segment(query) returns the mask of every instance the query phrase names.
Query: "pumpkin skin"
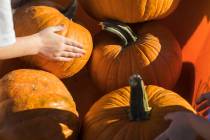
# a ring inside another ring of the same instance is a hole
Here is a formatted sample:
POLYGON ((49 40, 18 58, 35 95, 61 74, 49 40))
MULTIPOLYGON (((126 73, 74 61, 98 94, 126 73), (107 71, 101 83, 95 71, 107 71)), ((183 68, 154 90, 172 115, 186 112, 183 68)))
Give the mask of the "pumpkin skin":
POLYGON ((86 28, 91 32, 92 36, 93 36, 100 31, 101 31, 101 27, 99 26, 99 22, 87 14, 85 10, 83 8, 79 2, 78 6, 77 11, 75 18, 75 22, 76 21, 86 28))
POLYGON ((150 85, 145 87, 148 96, 149 104, 152 108, 149 119, 148 120, 134 121, 130 121, 129 117, 130 91, 130 87, 125 87, 112 92, 106 95, 99 100, 94 104, 86 115, 84 121, 83 140, 118 140, 116 139, 123 140, 152 140, 154 139, 165 130, 169 127, 169 122, 164 120, 164 117, 167 113, 179 111, 186 111, 186 110, 190 111, 195 112, 188 102, 183 99, 182 97, 175 93, 157 86, 150 85))
POLYGON ((43 6, 29 6, 25 5, 25 6, 18 9, 17 10, 14 16, 14 21, 16 34, 18 37, 30 35, 34 34, 38 32, 47 27, 59 25, 63 25, 67 28, 65 30, 59 33, 60 34, 71 39, 73 39, 83 45, 83 47, 86 52, 86 53, 83 57, 79 58, 73 59, 67 62, 62 62, 51 60, 41 55, 37 55, 25 57, 25 61, 26 61, 42 69, 52 73, 61 78, 71 77, 72 76, 81 70, 85 65, 89 59, 92 51, 92 38, 90 32, 86 29, 80 25, 76 23, 64 16, 57 10, 51 7, 43 6))
POLYGON ((161 86, 168 89, 172 89, 175 85, 179 77, 181 71, 182 63, 181 54, 181 50, 179 44, 170 31, 165 28, 154 22, 152 23, 147 23, 142 26, 137 25, 135 30, 137 35, 137 41, 125 47, 121 43, 119 39, 116 36, 105 31, 103 31, 96 35, 94 41, 95 48, 94 48, 91 60, 90 68, 92 77, 94 81, 103 93, 106 93, 128 85, 128 78, 133 74, 140 74, 144 80, 146 84, 152 84, 161 86))
POLYGON ((37 70, 23 69, 13 71, 6 75, 0 80, 0 84, 1 88, 0 90, 1 100, 6 99, 11 99, 12 103, 7 106, 7 113, 4 120, 1 126, 1 130, 0 135, 1 140, 44 140, 48 139, 53 140, 76 140, 79 126, 78 119, 78 114, 76 110, 76 106, 70 94, 62 82, 55 76, 47 72, 37 70))
POLYGON ((180 0, 149 0, 151 1, 143 0, 135 0, 131 1, 127 0, 113 0, 109 1, 105 0, 80 0, 82 5, 84 8, 90 15, 99 20, 109 20, 107 19, 117 20, 126 23, 134 23, 146 21, 154 19, 160 19, 165 17, 171 13, 175 10, 180 0))

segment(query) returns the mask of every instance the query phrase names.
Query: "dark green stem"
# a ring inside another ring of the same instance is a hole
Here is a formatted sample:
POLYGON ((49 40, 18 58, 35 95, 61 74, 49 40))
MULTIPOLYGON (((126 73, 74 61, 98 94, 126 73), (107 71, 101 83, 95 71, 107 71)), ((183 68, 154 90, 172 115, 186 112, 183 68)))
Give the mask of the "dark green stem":
POLYGON ((140 75, 135 75, 131 76, 129 81, 131 89, 130 106, 130 120, 133 121, 148 120, 150 116, 151 108, 152 107, 149 107, 148 99, 144 84, 144 83, 140 75))
POLYGON ((77 0, 73 0, 72 4, 63 12, 65 16, 69 18, 70 19, 74 19, 74 18, 76 15, 78 5, 78 1, 77 0))
POLYGON ((121 40, 123 45, 126 47, 133 43, 137 41, 138 37, 137 36, 128 25, 122 23, 117 21, 103 21, 105 22, 101 22, 100 25, 101 25, 103 30, 110 32, 118 36, 121 40))

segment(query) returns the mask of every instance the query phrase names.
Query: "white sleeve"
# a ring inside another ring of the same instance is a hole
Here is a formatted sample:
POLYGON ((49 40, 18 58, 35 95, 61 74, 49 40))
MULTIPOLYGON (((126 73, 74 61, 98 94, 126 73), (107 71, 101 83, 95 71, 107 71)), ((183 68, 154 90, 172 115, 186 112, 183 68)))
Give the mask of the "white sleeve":
POLYGON ((15 43, 16 39, 15 34, 13 22, 12 12, 11 5, 11 0, 0 0, 0 47, 7 46, 15 43))

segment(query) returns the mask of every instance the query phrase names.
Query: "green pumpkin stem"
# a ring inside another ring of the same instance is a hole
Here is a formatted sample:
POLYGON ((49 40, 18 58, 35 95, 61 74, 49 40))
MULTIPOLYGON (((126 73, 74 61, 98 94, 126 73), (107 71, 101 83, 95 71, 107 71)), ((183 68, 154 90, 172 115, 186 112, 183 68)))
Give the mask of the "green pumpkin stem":
POLYGON ((74 19, 74 18, 76 15, 77 10, 78 6, 78 1, 77 0, 73 0, 72 4, 64 11, 63 10, 64 15, 70 19, 74 19))
POLYGON ((130 112, 129 116, 131 121, 135 121, 148 120, 150 116, 151 108, 149 105, 148 100, 147 94, 145 88, 144 83, 140 75, 135 75, 131 76, 129 81, 131 89, 130 106, 130 112))
POLYGON ((116 35, 121 39, 123 45, 126 47, 133 43, 137 41, 138 37, 137 36, 128 25, 122 23, 117 21, 103 21, 105 22, 101 22, 100 25, 101 25, 103 30, 107 31, 116 35))

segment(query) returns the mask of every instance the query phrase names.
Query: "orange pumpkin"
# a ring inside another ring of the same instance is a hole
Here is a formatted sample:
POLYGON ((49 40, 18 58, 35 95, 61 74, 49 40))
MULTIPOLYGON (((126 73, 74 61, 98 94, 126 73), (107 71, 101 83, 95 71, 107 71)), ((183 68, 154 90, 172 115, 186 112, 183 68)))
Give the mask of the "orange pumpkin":
POLYGON ((118 23, 108 22, 104 22, 104 31, 97 34, 94 40, 95 46, 92 57, 90 66, 92 78, 101 90, 106 93, 111 91, 128 85, 128 80, 129 76, 136 73, 141 74, 143 78, 147 84, 152 84, 159 85, 165 88, 170 89, 174 87, 179 77, 181 70, 182 63, 181 56, 181 50, 177 41, 171 33, 170 31, 156 23, 147 23, 142 26, 137 25, 135 34, 128 26, 118 23), (118 35, 119 37, 115 36, 118 35))
POLYGON ((72 60, 68 62, 61 62, 50 60, 47 58, 41 55, 37 55, 33 56, 25 57, 25 60, 30 63, 37 66, 42 69, 52 73, 59 77, 59 78, 63 78, 72 76, 81 70, 87 62, 90 57, 92 50, 92 38, 90 32, 86 29, 80 25, 74 22, 63 15, 57 10, 51 7, 43 6, 33 6, 25 5, 17 10, 14 16, 15 30, 18 37, 29 35, 36 33, 41 30, 49 26, 62 25, 66 26, 66 30, 63 31, 58 34, 60 34, 64 36, 75 40, 81 44, 82 44, 84 49, 86 52, 85 56, 78 58, 72 60))
POLYGON ((151 20, 154 19, 158 19, 166 17, 168 15, 175 10, 180 0, 149 0, 151 1, 143 0, 135 0, 131 1, 127 0, 109 0, 111 1, 103 0, 80 0, 82 5, 84 8, 89 14, 97 19, 102 20, 107 20, 109 19, 116 20, 127 23, 133 23, 151 20))
POLYGON ((79 125, 78 120, 78 114, 76 110, 76 106, 70 94, 62 82, 55 76, 47 72, 36 70, 24 69, 13 71, 3 77, 0 81, 0 89, 1 101, 8 99, 12 99, 12 102, 6 106, 7 112, 2 124, 1 125, 0 139, 3 140, 68 140, 76 140, 78 132, 79 125))
POLYGON ((86 115, 84 121, 83 140, 147 140, 152 140, 169 127, 169 122, 164 120, 164 117, 167 113, 179 111, 188 111, 195 112, 188 102, 184 100, 181 96, 168 90, 164 89, 160 87, 150 85, 145 87, 142 80, 139 76, 134 75, 130 81, 131 87, 125 87, 112 92, 106 95, 99 100, 94 104, 86 115))
POLYGON ((85 27, 91 32, 92 36, 93 36, 100 31, 101 31, 101 29, 98 21, 97 21, 87 14, 83 8, 80 3, 79 3, 77 11, 75 18, 75 22, 76 21, 81 24, 81 25, 85 27))

